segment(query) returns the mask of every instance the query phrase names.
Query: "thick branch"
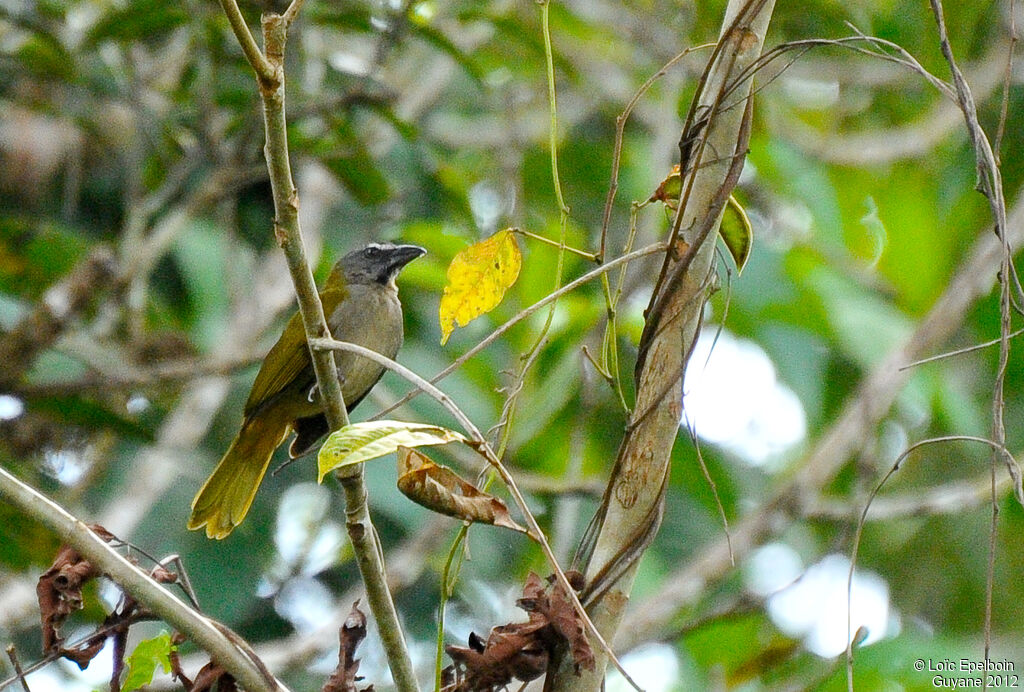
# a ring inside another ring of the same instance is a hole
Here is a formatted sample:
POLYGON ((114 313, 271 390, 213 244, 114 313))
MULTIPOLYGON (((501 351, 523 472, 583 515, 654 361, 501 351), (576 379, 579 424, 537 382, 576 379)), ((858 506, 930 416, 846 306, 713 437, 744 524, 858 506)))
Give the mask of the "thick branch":
MULTIPOLYGON (((736 0, 728 5, 720 40, 709 63, 683 135, 683 170, 688 172, 663 268, 654 290, 638 355, 636 404, 618 453, 612 476, 594 523, 584 540, 586 588, 584 593, 590 614, 606 639, 614 636, 630 593, 639 558, 660 526, 672 447, 678 433, 682 407, 682 374, 699 331, 702 313, 709 291, 717 229, 724 204, 734 186, 745 155, 750 113, 744 106, 751 90, 749 80, 737 88, 736 77, 759 56, 774 4, 773 0, 736 0)), ((595 670, 576 678, 571 662, 565 661, 549 676, 548 689, 600 689, 605 661, 600 657, 595 670)))

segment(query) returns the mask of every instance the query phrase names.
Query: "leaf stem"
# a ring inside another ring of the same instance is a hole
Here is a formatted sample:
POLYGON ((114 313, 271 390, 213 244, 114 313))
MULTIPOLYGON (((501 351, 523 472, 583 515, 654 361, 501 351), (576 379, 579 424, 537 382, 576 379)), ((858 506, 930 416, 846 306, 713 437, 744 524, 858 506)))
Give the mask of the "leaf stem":
POLYGON ((571 252, 590 261, 597 262, 597 255, 592 253, 569 246, 558 242, 537 234, 517 228, 511 229, 516 233, 530 238, 565 251, 571 252))

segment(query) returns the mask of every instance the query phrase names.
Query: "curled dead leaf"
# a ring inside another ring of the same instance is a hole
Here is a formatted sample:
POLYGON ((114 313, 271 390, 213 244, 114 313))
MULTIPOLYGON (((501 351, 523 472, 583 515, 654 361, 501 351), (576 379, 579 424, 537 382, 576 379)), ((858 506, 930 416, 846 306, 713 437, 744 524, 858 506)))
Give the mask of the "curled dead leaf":
MULTIPOLYGON (((60 650, 63 639, 60 634, 60 628, 69 615, 83 607, 82 586, 100 575, 100 571, 74 548, 65 544, 60 549, 51 565, 38 579, 36 589, 42 624, 43 650, 48 653, 60 650)), ((108 543, 116 538, 100 525, 91 525, 90 529, 103 540, 108 543)))
POLYGON ((399 446, 398 451, 398 487, 402 493, 418 504, 434 511, 466 521, 491 524, 508 528, 526 534, 526 529, 511 519, 507 506, 500 499, 481 491, 460 477, 448 467, 437 465, 428 457, 415 449, 399 446))
POLYGON ((369 686, 360 690, 356 683, 363 679, 358 674, 359 660, 355 658, 355 651, 367 634, 367 622, 365 614, 358 607, 359 600, 356 600, 339 631, 339 659, 337 667, 323 687, 321 692, 372 692, 373 686, 369 686))
MULTIPOLYGON (((546 582, 531 572, 516 605, 528 613, 529 619, 524 623, 514 623, 493 627, 486 642, 474 633, 470 634, 468 647, 448 646, 446 651, 455 663, 445 670, 444 692, 474 692, 480 690, 497 690, 509 684, 513 678, 526 682, 537 678, 546 671, 549 659, 556 649, 567 648, 577 672, 582 668, 593 669, 596 663, 582 624, 568 596, 552 576, 546 582)), ((577 572, 570 580, 574 585, 580 582, 577 572)))

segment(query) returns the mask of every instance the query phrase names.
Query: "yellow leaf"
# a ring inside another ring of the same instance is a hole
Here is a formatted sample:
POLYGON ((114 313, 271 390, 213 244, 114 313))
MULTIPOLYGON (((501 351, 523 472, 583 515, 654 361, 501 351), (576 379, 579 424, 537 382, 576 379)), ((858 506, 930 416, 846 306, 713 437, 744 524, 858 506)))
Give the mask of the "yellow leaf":
POLYGON ((439 316, 442 335, 441 345, 446 343, 456 324, 463 327, 472 320, 496 307, 502 300, 506 291, 516 282, 523 260, 512 228, 497 233, 485 240, 467 247, 454 257, 447 271, 447 283, 440 301, 439 316))

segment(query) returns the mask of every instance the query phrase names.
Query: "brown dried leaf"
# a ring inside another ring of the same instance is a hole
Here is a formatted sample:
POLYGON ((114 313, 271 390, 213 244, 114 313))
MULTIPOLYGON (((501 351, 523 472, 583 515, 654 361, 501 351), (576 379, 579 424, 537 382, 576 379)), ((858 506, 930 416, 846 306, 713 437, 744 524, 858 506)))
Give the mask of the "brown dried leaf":
POLYGON ((211 661, 200 670, 188 692, 210 692, 216 686, 218 692, 237 692, 238 688, 234 678, 222 667, 211 661))
POLYGON ((556 632, 568 643, 570 652, 577 671, 581 668, 589 670, 593 670, 595 663, 594 655, 586 635, 586 628, 568 595, 558 582, 553 582, 551 588, 549 602, 548 619, 556 632))
POLYGON ((478 650, 480 639, 471 633, 470 647, 447 646, 446 651, 462 673, 455 689, 460 690, 495 690, 509 684, 514 677, 524 682, 535 679, 544 673, 547 667, 549 651, 537 634, 539 628, 527 623, 521 623, 521 626, 511 625, 493 628, 482 650, 478 650))
MULTIPOLYGON (((595 662, 583 625, 567 595, 552 577, 547 583, 534 573, 530 573, 523 590, 523 597, 517 600, 517 605, 529 614, 529 621, 493 627, 485 643, 475 634, 470 634, 469 647, 447 646, 446 650, 455 664, 444 671, 446 692, 469 692, 497 690, 509 684, 513 677, 527 683, 546 672, 549 658, 556 648, 568 647, 577 671, 581 668, 593 669, 595 662)), ((569 582, 575 586, 577 574, 569 582)))
POLYGON ((355 657, 355 651, 366 635, 366 616, 358 608, 358 600, 353 603, 352 609, 339 630, 339 637, 340 641, 338 666, 323 687, 321 692, 372 692, 373 685, 359 690, 355 684, 363 678, 358 676, 359 661, 355 657))
MULTIPOLYGON (((59 630, 69 615, 83 607, 82 596, 82 586, 101 574, 98 570, 74 548, 64 545, 58 552, 50 568, 39 577, 36 588, 42 624, 43 650, 48 653, 59 650, 62 640, 59 630)), ((93 525, 89 528, 106 542, 113 541, 115 537, 99 525, 93 525)), ((95 655, 94 651, 85 661, 85 665, 95 655)), ((77 658, 73 658, 78 664, 83 665, 77 658)))
POLYGON ((429 457, 414 449, 400 446, 398 450, 398 487, 402 493, 418 504, 434 511, 466 521, 486 523, 504 527, 527 534, 526 529, 512 520, 507 507, 500 499, 481 491, 460 477, 448 467, 436 465, 429 457))

